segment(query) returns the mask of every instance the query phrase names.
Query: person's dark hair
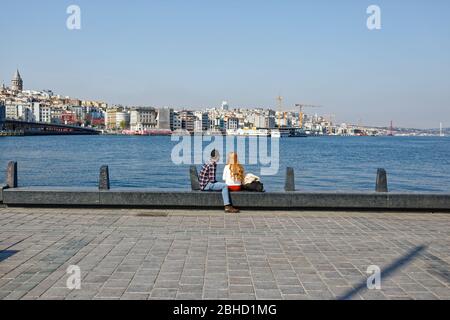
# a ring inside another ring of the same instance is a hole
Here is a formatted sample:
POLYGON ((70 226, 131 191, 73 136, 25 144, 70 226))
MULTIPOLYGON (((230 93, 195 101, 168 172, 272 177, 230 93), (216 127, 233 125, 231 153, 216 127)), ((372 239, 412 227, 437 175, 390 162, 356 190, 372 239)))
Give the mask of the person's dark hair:
POLYGON ((211 158, 215 158, 217 156, 218 152, 215 148, 214 150, 212 150, 211 154, 211 158))

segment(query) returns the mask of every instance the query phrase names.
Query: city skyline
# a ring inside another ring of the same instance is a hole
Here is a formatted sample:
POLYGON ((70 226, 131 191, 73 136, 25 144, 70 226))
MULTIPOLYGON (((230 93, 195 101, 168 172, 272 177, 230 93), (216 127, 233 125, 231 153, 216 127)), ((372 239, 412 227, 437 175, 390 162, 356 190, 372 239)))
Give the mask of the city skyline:
MULTIPOLYGON (((20 105, 27 101, 39 101, 43 98, 42 95, 50 97, 58 97, 66 101, 78 102, 89 105, 99 105, 103 106, 106 115, 106 110, 114 110, 118 108, 131 110, 136 109, 170 109, 179 112, 206 112, 216 110, 223 110, 228 112, 253 111, 261 110, 266 112, 271 111, 277 114, 284 113, 284 118, 287 115, 297 117, 299 116, 300 106, 321 108, 324 106, 308 105, 296 105, 291 108, 282 105, 280 113, 280 105, 267 107, 261 106, 230 106, 228 101, 223 100, 220 107, 217 105, 198 107, 182 106, 171 106, 165 105, 161 106, 153 105, 134 105, 110 104, 106 101, 95 99, 85 99, 82 97, 77 97, 69 96, 55 92, 50 88, 38 90, 33 88, 24 88, 22 79, 19 69, 16 69, 9 86, 3 82, 0 92, 4 91, 6 95, 5 101, 9 101, 13 104, 20 105)), ((334 125, 349 125, 354 127, 377 128, 390 128, 392 131, 393 121, 390 122, 390 126, 363 124, 361 119, 356 123, 345 121, 336 121, 336 115, 325 115, 318 112, 305 112, 303 116, 310 117, 318 117, 327 121, 332 121, 334 125)), ((438 128, 400 127, 396 129, 429 130, 435 130, 438 128)), ((276 116, 277 121, 283 124, 282 116, 276 116)), ((284 97, 278 96, 276 100, 279 103, 283 101, 284 97)), ((439 122, 440 130, 443 128, 443 123, 439 122)))
POLYGON ((59 94, 91 100, 102 100, 112 104, 162 106, 183 106, 195 108, 218 106, 222 100, 228 100, 231 106, 266 107, 276 108, 276 96, 281 95, 285 97, 284 110, 291 110, 296 103, 310 103, 324 105, 323 114, 337 114, 337 120, 386 127, 392 119, 399 127, 435 128, 450 121, 450 59, 447 55, 450 39, 450 23, 446 17, 450 4, 445 1, 437 1, 431 6, 424 1, 390 3, 386 1, 375 1, 382 9, 382 30, 369 31, 365 24, 368 1, 349 1, 343 4, 313 3, 286 1, 280 4, 273 2, 263 4, 254 2, 218 4, 196 1, 188 5, 178 1, 145 3, 138 1, 131 6, 114 3, 78 1, 82 18, 81 30, 71 31, 66 28, 66 9, 71 3, 64 1, 44 1, 38 4, 19 1, 3 5, 9 14, 0 23, 6 31, 4 41, 10 45, 4 47, 0 64, 0 78, 8 85, 17 67, 26 79, 24 89, 51 89, 59 94))

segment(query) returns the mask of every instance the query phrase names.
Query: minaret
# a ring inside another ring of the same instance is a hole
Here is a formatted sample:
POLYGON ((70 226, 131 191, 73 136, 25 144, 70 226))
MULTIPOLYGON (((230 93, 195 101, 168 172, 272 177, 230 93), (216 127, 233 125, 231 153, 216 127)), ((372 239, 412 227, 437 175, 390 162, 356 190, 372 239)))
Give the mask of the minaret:
POLYGON ((20 75, 19 70, 16 70, 16 72, 12 81, 12 83, 11 90, 14 92, 21 92, 23 89, 23 81, 20 75))

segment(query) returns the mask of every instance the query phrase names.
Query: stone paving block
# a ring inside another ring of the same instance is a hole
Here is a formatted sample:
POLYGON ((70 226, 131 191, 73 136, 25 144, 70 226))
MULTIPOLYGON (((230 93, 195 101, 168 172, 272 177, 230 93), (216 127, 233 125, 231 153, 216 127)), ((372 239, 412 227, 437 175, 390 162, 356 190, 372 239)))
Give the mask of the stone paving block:
POLYGON ((171 299, 175 299, 177 295, 178 290, 176 289, 164 289, 156 288, 152 291, 151 296, 153 298, 158 298, 171 299))
POLYGON ((125 288, 102 288, 96 296, 96 298, 119 298, 124 294, 125 290, 125 288))
POLYGON ((229 299, 234 300, 244 300, 242 301, 250 300, 248 301, 256 300, 256 298, 255 294, 245 293, 230 293, 229 298, 229 299))
POLYGON ((178 292, 176 296, 176 299, 179 300, 202 300, 202 293, 184 293, 178 292))
POLYGON ((254 287, 251 285, 231 285, 230 284, 229 289, 230 294, 237 294, 244 293, 253 294, 255 291, 254 287))
POLYGON ((299 286, 287 286, 281 285, 280 284, 279 289, 283 295, 302 295, 306 294, 306 293, 303 287, 299 286))
POLYGON ((227 289, 223 290, 222 290, 207 289, 203 291, 203 299, 213 300, 228 299, 229 299, 229 293, 227 289))
POLYGON ((153 285, 135 284, 131 285, 126 289, 127 294, 128 293, 150 293, 153 288, 153 285))
POLYGON ((155 282, 154 288, 157 289, 178 289, 180 285, 178 280, 163 280, 159 281, 159 280, 155 282))
POLYGON ((256 289, 256 295, 257 299, 264 300, 281 300, 282 298, 281 293, 279 290, 265 289, 256 289))
POLYGON ((125 292, 121 297, 120 299, 123 300, 146 300, 149 298, 149 294, 143 293, 135 293, 125 292))

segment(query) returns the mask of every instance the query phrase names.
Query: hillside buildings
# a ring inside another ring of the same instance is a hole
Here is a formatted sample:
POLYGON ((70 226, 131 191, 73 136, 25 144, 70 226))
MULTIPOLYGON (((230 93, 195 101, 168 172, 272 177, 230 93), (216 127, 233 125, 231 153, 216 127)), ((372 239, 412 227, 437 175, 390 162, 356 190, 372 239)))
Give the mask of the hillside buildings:
POLYGON ((154 133, 163 132, 178 132, 184 134, 204 133, 209 134, 239 134, 239 132, 261 132, 265 130, 298 128, 310 135, 372 135, 387 134, 387 130, 372 128, 368 128, 347 124, 336 125, 330 118, 317 115, 303 115, 303 119, 299 119, 300 115, 298 111, 275 111, 270 108, 259 107, 255 108, 249 108, 231 107, 227 101, 223 101, 219 106, 196 111, 185 108, 165 108, 136 106, 109 105, 105 102, 85 100, 57 95, 52 90, 25 90, 21 73, 17 69, 12 78, 10 88, 3 84, 0 88, 0 123, 7 119, 31 122, 61 124, 75 126, 92 127, 108 133, 118 133, 141 134, 150 131, 154 133))

